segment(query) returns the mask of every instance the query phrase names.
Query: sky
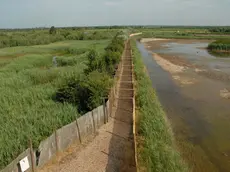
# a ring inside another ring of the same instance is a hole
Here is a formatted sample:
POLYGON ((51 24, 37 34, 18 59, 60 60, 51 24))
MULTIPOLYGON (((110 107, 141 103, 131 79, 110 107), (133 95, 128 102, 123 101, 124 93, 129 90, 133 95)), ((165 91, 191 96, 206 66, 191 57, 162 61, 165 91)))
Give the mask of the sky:
POLYGON ((117 25, 230 25, 230 0, 0 0, 0 28, 20 28, 43 27, 47 27, 54 26, 58 27, 73 26, 84 26, 117 25))

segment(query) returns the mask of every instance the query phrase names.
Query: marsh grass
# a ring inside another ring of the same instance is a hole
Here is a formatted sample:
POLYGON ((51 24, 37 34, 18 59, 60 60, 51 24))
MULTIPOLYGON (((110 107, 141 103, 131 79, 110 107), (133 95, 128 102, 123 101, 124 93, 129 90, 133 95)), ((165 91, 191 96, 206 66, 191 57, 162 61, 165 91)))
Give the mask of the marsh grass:
POLYGON ((69 79, 77 76, 82 73, 86 66, 85 64, 87 59, 86 56, 88 48, 92 46, 99 52, 103 52, 109 40, 105 40, 101 41, 68 41, 52 44, 40 46, 22 47, 16 47, 0 49, 0 55, 16 55, 23 52, 27 54, 25 55, 11 59, 4 60, 0 58, 0 134, 0 170, 9 163, 28 147, 28 140, 32 139, 33 145, 36 150, 40 142, 52 134, 57 129, 71 122, 79 116, 76 105, 53 101, 53 97, 60 86, 67 83, 69 79), (73 49, 72 53, 67 52, 61 56, 57 56, 57 61, 58 65, 56 68, 52 63, 53 53, 61 50, 65 50, 67 48, 73 49))
POLYGON ((222 40, 217 40, 213 42, 208 45, 208 48, 210 51, 216 53, 214 52, 218 53, 219 51, 220 55, 222 53, 228 53, 229 56, 230 50, 230 39, 220 39, 222 40))

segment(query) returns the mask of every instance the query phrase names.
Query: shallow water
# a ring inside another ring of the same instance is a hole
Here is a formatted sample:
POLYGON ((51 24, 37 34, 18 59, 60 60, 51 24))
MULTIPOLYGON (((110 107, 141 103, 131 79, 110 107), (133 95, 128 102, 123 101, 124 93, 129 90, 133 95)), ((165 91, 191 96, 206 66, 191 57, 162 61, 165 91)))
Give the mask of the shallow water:
POLYGON ((154 52, 158 53, 173 54, 179 54, 185 56, 186 58, 187 59, 193 62, 193 63, 203 65, 209 68, 214 70, 226 72, 230 74, 230 55, 227 57, 215 56, 211 54, 205 49, 208 45, 208 43, 201 43, 197 42, 184 44, 171 42, 169 43, 163 44, 163 48, 164 46, 165 48, 154 51, 154 52))
MULTIPOLYGON (((230 127, 230 111, 229 100, 224 99, 219 96, 219 91, 227 86, 226 84, 218 81, 211 80, 195 74, 183 74, 187 77, 196 78, 200 83, 191 86, 181 87, 176 83, 173 80, 170 74, 161 68, 152 57, 151 53, 146 50, 143 44, 137 42, 137 45, 142 55, 144 63, 149 73, 150 78, 168 118, 172 124, 172 127, 178 144, 181 149, 181 153, 186 160, 193 169, 193 171, 199 172, 202 171, 221 171, 225 172, 230 171, 230 133, 229 135, 230 127)), ((186 55, 186 58, 190 58, 193 56, 199 60, 196 52, 192 50, 185 53, 187 46, 179 55, 186 55)), ((178 53, 180 51, 178 47, 169 49, 156 51, 153 52, 174 53, 178 53)), ((206 53, 207 59, 216 57, 210 57, 206 53)), ((197 47, 197 44, 191 47, 197 47)), ((202 57, 206 54, 203 52, 202 57)))
MULTIPOLYGON (((208 46, 208 43, 195 43, 185 44, 175 43, 171 42, 173 43, 167 43, 162 46, 169 48, 167 49, 162 50, 162 52, 173 53, 183 53, 187 55, 190 55, 190 58, 198 58, 202 57, 211 58, 216 58, 216 57, 208 53, 209 52, 203 49, 197 49, 199 48, 203 48, 208 46)), ((161 51, 160 49, 159 52, 161 51)))

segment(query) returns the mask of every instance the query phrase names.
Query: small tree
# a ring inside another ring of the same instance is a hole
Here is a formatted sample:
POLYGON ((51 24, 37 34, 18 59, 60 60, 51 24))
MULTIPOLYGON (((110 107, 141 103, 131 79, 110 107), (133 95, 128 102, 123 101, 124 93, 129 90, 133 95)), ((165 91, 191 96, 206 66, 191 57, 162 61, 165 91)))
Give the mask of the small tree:
POLYGON ((87 74, 95 70, 99 70, 101 68, 100 63, 100 59, 98 53, 93 49, 91 49, 88 54, 87 56, 88 60, 87 66, 89 67, 86 69, 85 68, 85 73, 87 74))
POLYGON ((56 34, 56 28, 53 26, 52 26, 49 31, 50 34, 56 34))
POLYGON ((80 32, 82 33, 79 33, 79 40, 84 40, 85 39, 85 35, 84 32, 80 32))

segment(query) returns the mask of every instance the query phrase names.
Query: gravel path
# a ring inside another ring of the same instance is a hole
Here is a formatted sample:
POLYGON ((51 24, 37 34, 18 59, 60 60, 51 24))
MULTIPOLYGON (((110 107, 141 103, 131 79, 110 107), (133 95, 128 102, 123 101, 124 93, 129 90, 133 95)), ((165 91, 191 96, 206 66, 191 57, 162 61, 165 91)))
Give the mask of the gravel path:
POLYGON ((133 141, 132 126, 133 121, 132 117, 133 113, 133 99, 132 67, 131 68, 132 63, 130 47, 129 43, 128 43, 125 50, 125 55, 122 60, 123 67, 121 71, 121 79, 119 85, 118 97, 116 101, 116 107, 114 107, 114 112, 110 119, 108 123, 99 129, 98 134, 87 143, 80 146, 78 145, 73 145, 61 155, 54 161, 47 165, 42 169, 38 172, 102 172, 136 172, 135 163, 134 145, 133 141))

